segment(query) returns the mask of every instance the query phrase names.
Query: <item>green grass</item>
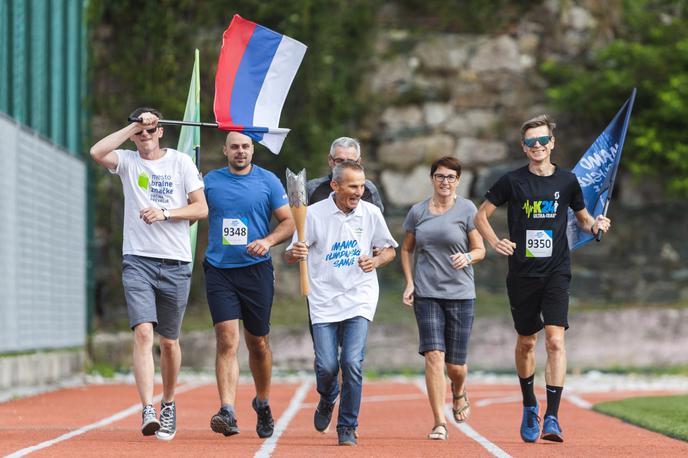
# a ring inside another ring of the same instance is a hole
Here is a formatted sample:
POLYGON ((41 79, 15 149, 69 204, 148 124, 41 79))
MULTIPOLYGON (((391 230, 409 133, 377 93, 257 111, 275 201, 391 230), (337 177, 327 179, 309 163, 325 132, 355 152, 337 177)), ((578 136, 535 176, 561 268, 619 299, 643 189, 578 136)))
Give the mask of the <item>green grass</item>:
POLYGON ((619 365, 607 367, 602 369, 596 368, 579 368, 576 373, 586 373, 591 371, 598 372, 605 374, 631 375, 652 376, 674 375, 677 376, 688 376, 688 365, 663 366, 645 366, 641 367, 637 366, 625 366, 619 365))
POLYGON ((72 352, 76 352, 84 349, 80 347, 65 347, 63 348, 55 348, 37 349, 27 350, 12 352, 0 353, 0 358, 13 358, 15 357, 31 355, 39 353, 55 353, 72 352))
POLYGON ((635 425, 684 441, 688 441, 688 394, 679 396, 653 397, 641 397, 601 403, 594 406, 593 410, 618 418, 635 425))

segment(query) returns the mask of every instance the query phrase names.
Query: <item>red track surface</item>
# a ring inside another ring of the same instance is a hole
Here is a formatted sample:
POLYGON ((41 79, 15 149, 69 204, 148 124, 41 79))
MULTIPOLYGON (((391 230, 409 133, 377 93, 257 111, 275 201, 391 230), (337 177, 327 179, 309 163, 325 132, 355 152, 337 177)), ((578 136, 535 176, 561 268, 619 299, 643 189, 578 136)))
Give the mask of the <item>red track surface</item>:
MULTIPOLYGON (((177 395, 178 433, 174 440, 168 443, 140 435, 140 409, 121 419, 32 452, 31 456, 69 457, 80 456, 185 456, 255 456, 260 450, 263 456, 286 457, 353 456, 396 457, 492 456, 497 453, 514 456, 624 456, 688 456, 688 443, 671 439, 596 413, 563 400, 559 411, 566 442, 561 444, 539 441, 535 444, 524 444, 519 437, 520 411, 520 392, 517 385, 468 385, 473 414, 467 425, 494 447, 492 452, 454 426, 449 425, 449 440, 444 442, 424 439, 432 426, 432 418, 426 396, 413 381, 393 381, 365 382, 363 403, 359 420, 359 447, 338 447, 333 426, 328 434, 317 433, 312 426, 312 416, 318 397, 312 382, 299 404, 294 399, 303 383, 273 385, 271 403, 277 426, 276 435, 280 433, 280 419, 294 403, 293 415, 282 435, 266 442, 255 435, 255 414, 249 406, 254 392, 251 385, 240 385, 237 412, 241 434, 226 438, 209 430, 209 418, 218 410, 218 398, 214 384, 191 387, 177 395)), ((130 385, 91 385, 86 387, 63 390, 0 404, 0 456, 9 455, 95 423, 137 404, 136 389, 130 385)), ((578 398, 591 403, 637 395, 668 394, 657 392, 615 392, 578 394, 578 398)))

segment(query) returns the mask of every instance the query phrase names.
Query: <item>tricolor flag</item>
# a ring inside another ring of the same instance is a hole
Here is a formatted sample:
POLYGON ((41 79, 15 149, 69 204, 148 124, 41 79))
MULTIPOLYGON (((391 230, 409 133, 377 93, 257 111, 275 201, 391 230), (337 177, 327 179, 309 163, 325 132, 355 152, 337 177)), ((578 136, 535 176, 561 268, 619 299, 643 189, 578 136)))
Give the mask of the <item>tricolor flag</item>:
MULTIPOLYGON (((606 214, 622 152, 625 139, 636 94, 635 87, 632 93, 607 127, 586 152, 572 170, 577 177, 581 187, 588 212, 594 217, 602 214, 606 214)), ((573 211, 569 207, 567 233, 570 250, 574 250, 586 244, 595 238, 591 233, 578 227, 573 211)))
MULTIPOLYGON (((200 83, 199 60, 199 52, 197 48, 195 51, 195 58, 183 121, 200 122, 200 83)), ((177 150, 190 156, 198 168, 199 166, 200 140, 200 127, 196 126, 182 125, 178 143, 177 150)), ((191 270, 193 270, 193 260, 196 250, 197 231, 198 223, 194 222, 190 227, 190 235, 192 259, 191 270)))
POLYGON ((279 152, 289 129, 282 129, 278 127, 282 108, 288 92, 307 48, 304 44, 245 19, 235 14, 231 23, 223 35, 223 43, 218 63, 215 84, 214 112, 219 129, 242 132, 265 146, 275 154, 279 152))

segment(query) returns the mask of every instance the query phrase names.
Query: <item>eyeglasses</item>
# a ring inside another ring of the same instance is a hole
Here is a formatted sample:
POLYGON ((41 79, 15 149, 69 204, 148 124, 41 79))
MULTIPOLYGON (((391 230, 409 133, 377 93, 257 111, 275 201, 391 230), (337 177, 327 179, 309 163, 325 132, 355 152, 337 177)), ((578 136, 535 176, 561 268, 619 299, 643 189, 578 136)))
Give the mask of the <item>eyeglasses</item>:
POLYGON ((543 146, 547 145, 550 141, 552 137, 553 136, 543 136, 539 137, 524 138, 523 143, 528 147, 532 148, 533 147, 538 143, 542 146, 543 146))
POLYGON ((444 175, 437 173, 433 175, 433 179, 437 182, 440 183, 444 181, 445 180, 449 183, 455 183, 457 179, 457 175, 444 175))
MULTIPOLYGON (((146 132, 151 135, 153 134, 157 131, 158 127, 152 127, 154 128, 146 129, 145 130, 146 132)), ((135 133, 137 136, 142 134, 143 132, 143 130, 135 133)))

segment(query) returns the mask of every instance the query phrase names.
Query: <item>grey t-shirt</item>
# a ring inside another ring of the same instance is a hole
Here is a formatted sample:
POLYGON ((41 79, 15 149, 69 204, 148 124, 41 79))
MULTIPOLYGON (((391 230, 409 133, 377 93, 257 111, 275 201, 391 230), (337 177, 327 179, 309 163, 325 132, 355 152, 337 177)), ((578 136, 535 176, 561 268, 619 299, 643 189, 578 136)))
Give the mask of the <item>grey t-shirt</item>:
POLYGON ((432 215, 429 210, 430 198, 414 205, 407 215, 403 225, 405 231, 414 235, 416 240, 414 260, 414 296, 419 297, 459 300, 475 299, 474 273, 473 266, 468 266, 462 269, 454 269, 451 264, 451 254, 470 252, 468 233, 475 229, 474 220, 478 208, 469 200, 459 196, 454 206, 441 215, 432 215))

